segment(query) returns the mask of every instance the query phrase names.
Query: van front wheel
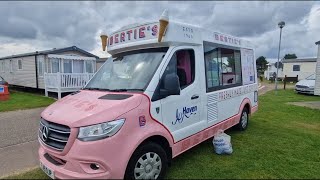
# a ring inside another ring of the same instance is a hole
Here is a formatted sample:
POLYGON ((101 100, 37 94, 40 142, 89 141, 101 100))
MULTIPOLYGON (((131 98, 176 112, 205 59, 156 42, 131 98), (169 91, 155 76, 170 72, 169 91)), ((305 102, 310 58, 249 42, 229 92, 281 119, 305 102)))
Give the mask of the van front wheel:
POLYGON ((125 179, 163 179, 165 173, 167 169, 168 163, 167 157, 166 153, 162 147, 155 143, 151 142, 138 147, 136 150, 129 161, 125 174, 125 179))
POLYGON ((248 125, 249 120, 249 116, 248 109, 246 108, 244 108, 241 114, 239 123, 237 124, 237 128, 241 131, 247 130, 246 129, 248 125))

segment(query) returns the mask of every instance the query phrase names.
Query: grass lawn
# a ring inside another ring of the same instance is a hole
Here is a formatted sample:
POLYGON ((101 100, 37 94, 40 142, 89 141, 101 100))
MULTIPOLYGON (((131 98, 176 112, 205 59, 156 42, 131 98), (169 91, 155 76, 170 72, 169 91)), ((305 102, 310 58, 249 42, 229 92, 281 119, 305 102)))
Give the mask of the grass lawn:
POLYGON ((54 102, 55 100, 52 98, 50 98, 42 96, 29 93, 22 92, 16 91, 10 91, 10 99, 6 101, 0 101, 0 112, 17 110, 22 109, 27 109, 40 107, 47 106, 54 102))
MULTIPOLYGON (((286 102, 301 101, 320 101, 320 97, 310 96, 295 94, 293 90, 280 90, 277 95, 272 91, 265 94, 259 97, 259 111, 251 117, 248 128, 245 132, 241 132, 232 130, 226 132, 232 136, 232 143, 234 151, 232 155, 216 155, 213 150, 212 142, 208 140, 174 159, 172 165, 168 171, 167 178, 181 178, 188 179, 193 178, 197 179, 208 178, 216 178, 220 179, 233 178, 241 179, 248 178, 252 179, 279 178, 287 179, 316 178, 320 179, 320 110, 315 110, 303 107, 285 104, 286 102)), ((39 179, 48 178, 39 169, 35 169, 26 173, 9 177, 16 179, 21 178, 32 179, 39 178, 39 179)))

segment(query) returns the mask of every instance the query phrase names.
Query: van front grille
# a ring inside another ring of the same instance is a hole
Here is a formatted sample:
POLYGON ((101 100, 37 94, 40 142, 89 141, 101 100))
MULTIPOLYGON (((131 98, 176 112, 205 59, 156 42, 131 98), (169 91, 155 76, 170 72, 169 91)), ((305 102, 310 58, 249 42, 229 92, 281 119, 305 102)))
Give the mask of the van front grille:
POLYGON ((47 121, 43 119, 41 119, 40 122, 39 134, 39 138, 43 143, 49 147, 62 152, 67 143, 71 132, 69 127, 64 125, 59 124, 47 121))

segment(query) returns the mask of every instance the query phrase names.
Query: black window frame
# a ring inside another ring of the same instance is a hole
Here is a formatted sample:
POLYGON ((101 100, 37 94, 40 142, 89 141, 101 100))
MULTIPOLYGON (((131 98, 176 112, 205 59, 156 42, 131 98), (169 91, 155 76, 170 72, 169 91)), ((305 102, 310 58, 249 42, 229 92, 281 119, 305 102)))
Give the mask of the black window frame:
POLYGON ((18 64, 18 68, 17 68, 18 70, 23 70, 23 68, 22 68, 22 60, 21 59, 18 59, 17 64, 18 64), (21 62, 19 63, 19 62, 21 62), (20 65, 21 65, 21 66, 20 65), (20 68, 21 67, 21 68, 20 68))
MULTIPOLYGON (((196 63, 195 50, 193 48, 189 47, 188 48, 184 48, 175 50, 172 54, 172 55, 169 60, 168 64, 163 68, 166 69, 168 65, 169 65, 171 61, 173 56, 177 54, 176 53, 182 50, 191 50, 192 52, 191 57, 193 54, 194 75, 192 79, 192 82, 186 86, 183 87, 183 89, 180 85, 180 90, 182 90, 189 86, 193 84, 196 78, 196 63)), ((162 86, 163 78, 164 80, 165 71, 163 71, 163 75, 162 73, 161 77, 158 82, 157 86, 151 99, 152 102, 165 98, 160 95, 160 89, 162 86)), ((177 68, 177 64, 176 62, 176 66, 177 68)), ((192 63, 191 64, 192 66, 192 63)), ((191 70, 192 72, 192 69, 191 70)))
MULTIPOLYGON (((191 66, 190 64, 191 68, 191 74, 193 71, 194 75, 193 73, 191 84, 190 82, 189 84, 182 87, 180 85, 181 90, 182 90, 189 86, 193 84, 196 76, 196 68, 195 57, 195 53, 194 49, 190 48, 185 48, 187 49, 180 49, 174 52, 174 55, 176 55, 176 53, 182 50, 186 50, 190 52, 190 56, 191 56, 190 60, 191 66)), ((178 66, 177 62, 178 63, 177 61, 176 66, 178 66)))
MULTIPOLYGON (((206 89, 206 93, 208 93, 224 89, 226 89, 241 86, 243 86, 242 70, 241 55, 241 51, 239 47, 239 49, 229 46, 218 44, 206 41, 203 41, 203 50, 205 45, 211 45, 215 47, 220 48, 231 49, 235 51, 237 50, 240 51, 240 65, 241 73, 240 71, 241 77, 241 81, 242 82, 228 85, 222 85, 224 84, 220 82, 220 69, 218 69, 219 79, 219 85, 217 86, 212 87, 208 88, 207 75, 207 69, 205 56, 203 58, 205 69, 205 73, 206 89)), ((221 59, 221 54, 218 53, 218 59, 221 59)), ((222 64, 219 65, 222 66, 222 64)), ((222 76, 222 73, 221 74, 222 76)))
POLYGON ((301 65, 293 65, 292 68, 293 71, 298 72, 300 71, 301 67, 301 65), (298 71, 297 68, 294 67, 298 67, 298 71))

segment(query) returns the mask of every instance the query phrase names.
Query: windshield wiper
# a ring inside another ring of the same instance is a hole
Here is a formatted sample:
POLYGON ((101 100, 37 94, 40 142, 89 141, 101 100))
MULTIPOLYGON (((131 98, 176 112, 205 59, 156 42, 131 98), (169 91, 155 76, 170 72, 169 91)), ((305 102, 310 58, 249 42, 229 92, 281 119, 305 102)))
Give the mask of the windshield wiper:
POLYGON ((144 89, 110 89, 110 91, 117 92, 121 92, 134 91, 144 91, 144 89))
POLYGON ((83 90, 93 90, 106 91, 110 91, 110 89, 102 88, 94 88, 90 87, 88 88, 83 88, 83 90))

